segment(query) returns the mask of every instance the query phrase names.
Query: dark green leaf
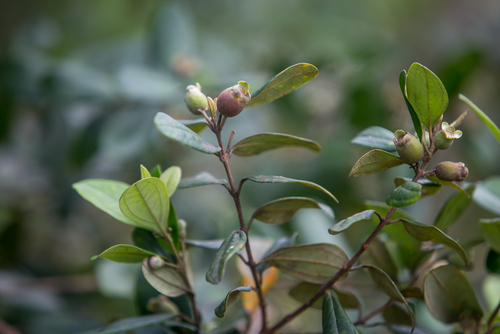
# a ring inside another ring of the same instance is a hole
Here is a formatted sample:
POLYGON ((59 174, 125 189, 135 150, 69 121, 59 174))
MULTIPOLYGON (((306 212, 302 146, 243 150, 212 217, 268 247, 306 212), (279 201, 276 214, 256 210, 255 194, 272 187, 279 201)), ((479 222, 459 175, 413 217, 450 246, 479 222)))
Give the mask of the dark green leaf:
POLYGON ((383 317, 388 323, 395 324, 403 325, 412 326, 412 319, 410 315, 397 305, 393 305, 388 308, 386 308, 383 312, 383 317))
POLYGON ((431 71, 429 69, 418 63, 412 63, 408 72, 406 83, 406 91, 408 100, 412 105, 420 120, 429 130, 435 124, 444 112, 448 104, 448 95, 444 86, 439 78, 431 71))
POLYGON ((465 275, 459 269, 452 265, 446 265, 432 269, 426 276, 424 282, 424 291, 425 301, 429 310, 436 318, 445 323, 452 323, 459 322, 465 316, 470 316, 478 323, 482 317, 483 313, 479 305, 471 284, 465 275))
POLYGON ((265 151, 285 147, 301 147, 310 149, 314 151, 320 151, 321 147, 315 141, 286 134, 272 133, 260 133, 243 139, 233 146, 233 153, 239 156, 247 156, 259 154, 265 151))
POLYGON ((141 177, 141 179, 147 178, 152 176, 151 175, 149 171, 142 165, 140 165, 141 177))
POLYGON ((491 248, 488 253, 486 259, 486 267, 489 273, 500 274, 500 253, 496 252, 493 248, 491 248))
MULTIPOLYGON (((284 237, 277 239, 274 243, 266 252, 261 258, 265 258, 277 250, 286 247, 290 247, 295 245, 296 240, 298 236, 298 232, 294 232, 292 236, 288 237, 284 237)), ((257 266, 257 269, 260 274, 261 273, 265 270, 271 266, 267 263, 262 263, 257 266)))
POLYGON ((167 169, 161 174, 160 178, 166 185, 167 191, 170 198, 173 195, 176 190, 181 179, 182 171, 180 167, 176 166, 172 166, 167 169))
POLYGON ((224 241, 216 253, 215 257, 208 270, 206 274, 206 278, 207 282, 214 284, 218 284, 221 280, 224 274, 226 265, 228 260, 239 251, 244 248, 247 241, 247 237, 245 233, 240 230, 236 230, 231 233, 224 241))
POLYGON ((341 248, 335 245, 329 244, 312 244, 283 248, 279 249, 261 261, 267 263, 277 268, 285 274, 306 282, 318 284, 323 284, 332 278, 343 266, 348 260, 347 256, 341 248))
POLYGON ((350 172, 349 177, 354 177, 378 173, 397 166, 404 164, 404 163, 400 158, 393 155, 387 152, 377 149, 375 149, 370 151, 365 154, 357 161, 353 167, 350 172))
POLYGON ((186 285, 186 283, 181 273, 176 269, 167 265, 157 269, 153 269, 149 264, 149 259, 145 258, 142 263, 142 271, 144 276, 149 283, 154 288, 159 292, 167 296, 172 297, 180 296, 184 293, 189 291, 189 289, 186 285))
POLYGON ((323 299, 322 316, 322 326, 324 334, 355 334, 359 333, 345 312, 340 303, 335 293, 331 291, 327 291, 323 299))
POLYGON ((201 172, 192 177, 188 178, 181 179, 178 186, 178 189, 184 189, 208 185, 213 185, 217 184, 222 185, 228 184, 226 180, 220 179, 215 178, 214 176, 207 172, 201 172))
POLYGON ((473 110, 481 119, 489 129, 496 139, 500 142, 500 130, 498 126, 480 109, 471 101, 468 98, 461 94, 459 94, 459 98, 463 101, 467 103, 473 110))
POLYGON ((376 210, 365 210, 365 211, 358 213, 347 218, 337 223, 327 231, 332 235, 336 235, 342 232, 348 228, 354 223, 365 220, 370 220, 374 214, 376 210))
POLYGON ((373 265, 379 268, 388 274, 393 281, 397 282, 397 276, 398 272, 397 267, 385 244, 376 237, 371 243, 367 250, 361 255, 360 260, 361 264, 373 265))
POLYGON ((179 234, 179 230, 177 218, 175 211, 171 203, 170 204, 170 211, 169 213, 167 225, 170 236, 177 250, 180 250, 179 234))
POLYGON ((201 119, 189 120, 176 120, 180 123, 184 125, 191 130, 196 133, 198 133, 202 131, 207 125, 206 120, 202 118, 201 119))
POLYGON ((291 92, 318 75, 318 69, 313 65, 305 63, 298 63, 287 68, 275 76, 263 86, 253 93, 250 102, 246 105, 249 107, 271 102, 272 101, 291 92))
POLYGON ((145 257, 150 257, 156 255, 156 254, 132 245, 120 244, 111 247, 104 251, 100 254, 92 257, 92 262, 98 258, 103 258, 117 262, 131 263, 142 262, 145 257))
POLYGON ((480 219, 480 225, 483 236, 486 241, 496 252, 500 252, 500 217, 490 219, 480 219))
POLYGON ((240 292, 248 292, 252 290, 254 288, 251 286, 242 286, 244 287, 239 287, 232 290, 227 294, 225 299, 222 302, 215 310, 215 315, 219 318, 223 318, 225 314, 228 305, 229 306, 234 301, 239 293, 240 292))
MULTIPOLYGON (((421 195, 423 196, 427 196, 432 195, 437 193, 441 190, 442 186, 441 184, 433 182, 429 180, 425 179, 421 179, 417 181, 417 182, 422 185, 421 195)), ((394 181, 396 187, 400 186, 406 182, 408 181, 412 181, 412 179, 410 178, 397 177, 394 181)))
POLYGON ((167 225, 169 210, 169 199, 166 186, 160 179, 151 177, 143 179, 135 183, 126 190, 121 197, 119 202, 120 208, 124 216, 134 221, 137 226, 148 230, 165 234, 167 225))
POLYGON ((402 295, 406 298, 419 298, 419 299, 423 298, 423 293, 420 287, 415 286, 411 286, 400 291, 402 295))
POLYGON ((161 165, 157 164, 159 165, 157 165, 150 170, 150 172, 151 176, 155 177, 160 178, 162 172, 161 167, 161 165))
POLYGON ((315 183, 308 181, 289 178, 281 176, 276 176, 261 175, 257 176, 250 176, 243 179, 243 182, 247 180, 258 183, 294 183, 299 184, 313 188, 322 192, 326 194, 332 198, 332 199, 338 203, 336 197, 327 190, 321 186, 315 183))
POLYGON ((444 230, 453 224, 468 208, 472 202, 472 194, 475 189, 475 185, 471 185, 465 189, 469 195, 468 197, 460 192, 451 197, 445 204, 441 210, 434 223, 435 226, 442 230, 444 230))
POLYGON ((400 207, 409 205, 414 203, 418 201, 421 196, 422 185, 418 183, 410 181, 408 181, 403 184, 395 189, 389 196, 386 201, 389 206, 396 207, 400 207))
POLYGON ((496 215, 500 215, 500 176, 494 176, 488 178, 483 182, 477 185, 476 191, 474 193, 473 198, 474 202, 484 209, 496 215))
POLYGON ((172 263, 175 263, 175 258, 171 254, 167 252, 165 248, 160 244, 158 240, 162 240, 156 238, 151 231, 136 227, 132 233, 132 238, 134 245, 138 247, 166 258, 172 263))
POLYGON ((394 142, 394 133, 382 127, 376 126, 372 126, 367 128, 361 132, 357 134, 355 138, 351 140, 351 143, 370 148, 378 149, 390 152, 397 151, 394 142))
MULTIPOLYGON (((293 288, 289 291, 289 295, 299 302, 303 304, 316 294, 317 291, 321 288, 321 284, 314 284, 303 282, 293 288)), ((357 298, 353 295, 347 292, 341 292, 337 290, 334 290, 343 308, 353 308, 358 309, 361 305, 357 298)), ((323 299, 325 297, 320 297, 311 307, 313 308, 322 309, 323 299)))
POLYGON ((158 131, 165 136, 182 144, 204 153, 211 154, 219 152, 221 148, 212 144, 199 136, 194 132, 165 113, 160 112, 155 115, 154 122, 158 131))
POLYGON ((445 186, 451 187, 455 189, 460 192, 466 196, 468 196, 470 195, 455 182, 445 181, 440 180, 435 176, 433 175, 426 177, 430 180, 437 183, 441 184, 445 186))
POLYGON ((319 203, 311 199, 302 197, 288 197, 286 198, 282 198, 265 204, 257 209, 253 214, 251 218, 270 224, 282 224, 290 220, 298 210, 306 208, 315 208, 320 209, 328 215, 328 214, 319 204, 319 203))
POLYGON ((400 74, 399 79, 400 88, 404 98, 404 100, 410 114, 414 127, 419 139, 421 140, 422 138, 423 133, 422 128, 422 124, 418 116, 410 102, 408 100, 406 90, 406 71, 402 70, 400 74))
POLYGON ((173 314, 154 314, 152 315, 148 315, 137 317, 133 317, 121 319, 110 324, 99 330, 89 332, 85 332, 85 334, 110 334, 121 333, 158 325, 166 321, 171 319, 177 315, 173 314))

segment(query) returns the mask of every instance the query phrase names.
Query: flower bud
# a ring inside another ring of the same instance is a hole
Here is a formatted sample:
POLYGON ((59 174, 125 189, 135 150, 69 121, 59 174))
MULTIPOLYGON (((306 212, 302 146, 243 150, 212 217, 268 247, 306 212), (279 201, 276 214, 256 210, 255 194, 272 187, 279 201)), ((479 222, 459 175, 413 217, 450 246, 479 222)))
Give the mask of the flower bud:
POLYGON ((239 81, 237 85, 231 87, 226 89, 220 93, 217 99, 217 108, 219 112, 223 115, 227 117, 233 117, 239 114, 250 100, 251 96, 249 92, 249 85, 243 81, 239 81))
POLYGON ((450 161, 445 161, 438 164, 435 169, 435 174, 437 178, 443 181, 456 181, 461 182, 467 177, 469 173, 467 168, 464 163, 460 162, 455 163, 450 161))
POLYGON ((186 239, 186 232, 187 224, 185 220, 181 219, 179 219, 178 222, 178 232, 179 238, 182 242, 183 241, 186 239))
POLYGON ((199 109, 203 110, 208 107, 207 100, 206 96, 201 92, 201 87, 198 82, 196 85, 190 85, 186 87, 187 92, 184 98, 185 103, 187 107, 192 113, 196 115, 200 115, 199 109))
POLYGON ((405 131, 401 130, 397 130, 394 134, 394 143, 401 159, 406 163, 412 165, 416 163, 421 160, 424 154, 424 150, 422 145, 419 140, 409 133, 405 131))
POLYGON ((162 259, 158 256, 151 256, 153 257, 149 258, 149 264, 151 268, 155 269, 159 269, 164 266, 164 260, 162 259))
POLYGON ((452 144, 454 140, 459 138, 462 136, 462 132, 459 130, 455 130, 454 126, 450 126, 447 122, 442 122, 441 127, 443 129, 436 133, 434 137, 434 144, 437 149, 444 150, 449 148, 452 144))

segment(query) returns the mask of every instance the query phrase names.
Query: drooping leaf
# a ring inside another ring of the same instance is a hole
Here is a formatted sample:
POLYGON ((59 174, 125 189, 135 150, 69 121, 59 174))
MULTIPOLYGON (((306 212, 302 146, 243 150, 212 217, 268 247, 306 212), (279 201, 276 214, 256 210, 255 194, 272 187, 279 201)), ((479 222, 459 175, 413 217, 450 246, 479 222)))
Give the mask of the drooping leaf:
POLYGON ((187 287, 182 275, 178 270, 169 266, 164 266, 160 268, 156 269, 152 268, 149 264, 149 259, 145 258, 142 263, 142 271, 144 276, 149 283, 154 288, 159 292, 169 297, 176 297, 181 295, 190 290, 187 287))
POLYGON ((101 210, 110 215, 117 220, 126 224, 139 227, 140 225, 128 218, 124 216, 120 210, 119 204, 119 200, 124 191, 130 186, 126 183, 112 180, 100 179, 87 179, 73 184, 73 188, 85 199, 101 210))
POLYGON ((482 318, 483 312, 479 305, 471 284, 465 275, 456 267, 452 265, 445 265, 432 269, 426 276, 424 282, 424 291, 425 301, 429 310, 436 318, 445 323, 449 323, 460 322, 464 317, 468 317, 477 323, 482 318))
POLYGON ((203 118, 199 118, 201 119, 189 120, 176 120, 180 123, 184 125, 191 130, 196 133, 198 133, 202 131, 207 125, 206 120, 203 118))
MULTIPOLYGON (((316 294, 317 291, 321 288, 321 284, 314 284, 303 282, 293 288, 289 291, 289 295, 300 303, 304 303, 316 294)), ((354 295, 347 292, 341 292, 337 290, 332 289, 336 293, 340 303, 343 308, 358 309, 361 305, 358 299, 354 295)), ((316 301, 311 307, 318 309, 322 309, 323 300, 324 296, 316 301)))
POLYGON ((496 252, 493 248, 491 248, 488 253, 486 259, 486 267, 489 273, 500 274, 500 253, 496 252))
POLYGON ((349 177, 354 177, 378 173, 397 166, 404 164, 401 158, 395 156, 387 152, 377 149, 375 149, 370 151, 365 154, 357 161, 353 167, 350 172, 349 177))
POLYGON ((214 185, 216 184, 223 185, 227 184, 227 181, 223 179, 218 179, 214 177, 214 176, 207 172, 201 172, 192 177, 186 178, 181 179, 178 185, 177 189, 184 189, 208 185, 214 185))
POLYGON ((215 310, 215 315, 219 318, 223 318, 225 314, 228 305, 229 306, 234 301, 239 293, 240 292, 248 292, 252 290, 254 288, 251 286, 242 286, 229 291, 225 298, 222 302, 215 310))
POLYGON ((465 196, 469 196, 469 194, 455 182, 445 181, 440 180, 434 175, 429 175, 431 176, 426 177, 433 182, 435 182, 441 184, 445 186, 451 187, 455 189, 465 195, 465 196))
POLYGON ((409 205, 414 203, 418 201, 421 196, 422 185, 416 182, 408 181, 403 184, 395 189, 389 196, 386 201, 389 206, 396 207, 400 207, 409 205))
POLYGON ((422 124, 418 116, 410 102, 408 100, 406 90, 406 71, 402 70, 400 74, 399 79, 400 88, 404 98, 404 100, 410 114, 414 127, 419 139, 421 140, 422 138, 423 133, 422 128, 422 124))
POLYGON ((204 240, 191 240, 185 239, 185 244, 205 249, 211 249, 215 250, 219 249, 224 241, 224 239, 204 240))
POLYGON ((426 225, 421 223, 410 221, 402 221, 403 225, 408 233, 413 237, 418 240, 423 241, 433 241, 431 242, 442 244, 451 249, 457 252, 465 262, 466 266, 470 266, 470 263, 466 253, 459 243, 447 235, 445 233, 435 226, 426 225))
POLYGON ((161 256, 168 259, 172 263, 176 263, 173 255, 167 252, 166 247, 165 249, 159 241, 160 239, 155 237, 152 232, 138 227, 136 227, 132 232, 132 239, 135 246, 161 256))
POLYGON ((173 195, 177 188, 181 179, 182 171, 180 167, 176 166, 172 166, 167 169, 161 174, 160 179, 166 184, 167 190, 169 197, 173 195))
POLYGON ((381 242, 378 238, 375 238, 370 244, 367 250, 361 255, 360 260, 361 264, 373 265, 379 268, 388 274, 393 281, 397 282, 398 269, 394 261, 387 248, 385 243, 381 242))
POLYGON ((327 291, 323 299, 322 316, 322 326, 324 334, 357 334, 359 333, 351 321, 342 307, 335 293, 331 291, 327 291))
POLYGON ((272 101, 289 93, 301 86, 318 75, 318 69, 313 65, 305 63, 298 63, 287 68, 275 76, 263 86, 253 93, 250 102, 246 105, 249 107, 271 102, 272 101))
POLYGON ((370 148, 383 150, 390 152, 395 152, 396 148, 394 142, 394 133, 382 127, 376 126, 371 126, 357 134, 355 138, 351 140, 351 143, 370 148))
POLYGON ((442 82, 434 73, 424 66, 418 63, 413 63, 410 67, 407 75, 406 86, 406 90, 408 101, 410 102, 422 123, 429 129, 435 124, 444 112, 448 104, 448 95, 442 82))
POLYGON ((318 284, 323 284, 332 278, 342 267, 349 259, 341 248, 332 244, 313 244, 309 245, 303 245, 283 248, 279 249, 260 262, 271 264, 286 274, 293 277, 306 282, 318 284))
POLYGON ((321 186, 315 183, 308 181, 289 178, 281 176, 263 175, 259 175, 257 176, 251 176, 244 178, 242 182, 244 182, 248 180, 253 182, 260 183, 294 183, 303 185, 320 191, 326 194, 332 198, 332 199, 338 203, 336 197, 327 190, 321 186))
POLYGON ((157 255, 157 254, 148 251, 135 246, 123 244, 119 244, 111 247, 104 251, 100 254, 92 257, 92 262, 98 258, 102 258, 110 260, 117 262, 129 263, 133 263, 142 262, 145 257, 149 257, 157 255))
POLYGON ((124 216, 135 222, 137 226, 152 231, 162 233, 166 233, 167 222, 169 213, 169 199, 166 186, 160 179, 151 177, 143 179, 128 187, 120 198, 119 203, 120 209, 124 216))
MULTIPOLYGON (((298 232, 294 232, 291 237, 283 237, 276 240, 273 244, 266 252, 261 258, 265 258, 277 250, 286 247, 291 247, 295 245, 296 240, 298 236, 298 232)), ((257 270, 260 274, 261 273, 265 270, 270 267, 270 264, 266 263, 261 263, 257 266, 257 270)))
POLYGON ((161 167, 161 165, 157 164, 157 165, 153 167, 150 171, 151 176, 154 177, 160 178, 162 172, 161 167))
POLYGON ((459 99, 460 99, 468 104, 473 110, 481 119, 489 129, 496 139, 500 142, 500 130, 498 126, 480 109, 471 101, 465 96, 461 94, 459 94, 459 99))
POLYGON ((483 236, 486 241, 496 252, 500 252, 500 217, 490 219, 480 219, 480 225, 483 236))
POLYGON ((272 133, 262 133, 253 135, 243 139, 233 146, 233 153, 239 156, 247 156, 259 154, 265 151, 285 147, 301 147, 310 149, 314 151, 320 151, 321 147, 315 141, 286 134, 272 133))
POLYGON ((342 232, 348 228, 354 223, 359 222, 357 221, 370 220, 373 216, 376 210, 366 210, 351 216, 333 225, 328 231, 331 235, 336 235, 342 232))
POLYGON ((496 215, 500 215, 500 176, 493 176, 488 178, 477 186, 473 196, 473 199, 475 203, 484 209, 496 215))
POLYGON ((151 177, 151 175, 149 171, 142 165, 140 165, 141 177, 141 179, 148 178, 146 177, 151 177))
POLYGON ((210 143, 185 126, 168 115, 159 111, 154 118, 154 122, 159 132, 165 136, 182 144, 204 153, 211 154, 219 152, 221 148, 210 143))
POLYGON ((258 208, 253 214, 251 218, 270 224, 282 224, 290 220, 298 210, 306 208, 316 208, 321 210, 328 215, 319 204, 319 203, 311 199, 303 197, 286 197, 288 198, 283 198, 269 202, 258 208))
POLYGON ((453 224, 468 208, 472 202, 472 194, 475 189, 475 185, 471 185, 465 189, 469 195, 469 198, 460 192, 452 196, 445 204, 441 210, 434 223, 435 226, 442 230, 444 230, 453 224))
POLYGON ((206 278, 207 282, 214 284, 218 284, 221 280, 224 274, 226 265, 229 259, 239 251, 245 247, 247 241, 247 237, 245 233, 241 230, 237 230, 232 232, 224 241, 216 253, 215 257, 210 266, 206 274, 206 278))
MULTIPOLYGON (((441 184, 433 182, 429 180, 425 179, 419 179, 417 182, 422 185, 421 194, 423 196, 427 196, 432 195, 437 193, 441 190, 442 186, 441 184)), ((411 181, 413 180, 410 178, 397 177, 394 181, 396 187, 400 186, 406 182, 411 181)))
POLYGON ((139 329, 158 325, 162 323, 175 317, 175 314, 155 314, 151 315, 147 315, 136 317, 131 317, 118 320, 98 330, 82 333, 83 334, 111 334, 127 332, 132 331, 139 329))

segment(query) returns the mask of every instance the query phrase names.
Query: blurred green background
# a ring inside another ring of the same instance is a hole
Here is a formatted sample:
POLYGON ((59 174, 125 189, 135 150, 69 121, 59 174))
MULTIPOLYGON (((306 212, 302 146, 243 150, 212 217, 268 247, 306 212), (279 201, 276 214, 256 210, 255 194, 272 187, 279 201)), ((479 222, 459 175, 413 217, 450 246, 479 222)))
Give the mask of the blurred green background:
MULTIPOLYGON (((232 128, 236 131, 235 141, 259 132, 282 132, 312 139, 323 147, 319 154, 300 149, 286 149, 247 158, 234 156, 231 164, 236 178, 256 174, 281 175, 320 183, 340 199, 338 206, 320 192, 299 186, 246 184, 242 196, 246 214, 267 201, 287 195, 310 196, 332 206, 339 220, 362 209, 364 199, 383 201, 393 188, 393 176, 411 175, 405 166, 375 176, 347 179, 351 166, 367 149, 350 144, 350 140, 367 126, 380 125, 392 131, 413 129, 398 84, 399 73, 415 62, 423 63, 442 79, 451 98, 444 120, 451 123, 467 106, 456 98, 459 92, 465 94, 500 125, 500 2, 496 0, 470 1, 397 1, 257 0, 253 1, 205 0, 164 1, 154 0, 26 0, 2 2, 0 13, 0 318, 13 333, 74 333, 96 327, 114 319, 135 314, 133 285, 137 268, 99 260, 91 263, 90 257, 115 244, 130 243, 131 228, 110 218, 79 197, 70 184, 86 178, 109 178, 132 183, 140 178, 139 165, 181 166, 185 177, 205 170, 220 178, 225 173, 215 157, 204 155, 159 136, 151 119, 160 110, 180 120, 194 117, 183 106, 186 85, 199 82, 208 96, 216 97, 221 90, 245 79, 254 91, 282 69, 299 62, 313 63, 319 70, 319 76, 295 92, 267 105, 246 109, 239 117, 227 120, 225 139, 232 128)), ((237 227, 232 201, 222 187, 179 190, 173 198, 178 216, 189 222, 188 237, 196 239, 221 238, 237 227)), ((477 181, 499 172, 500 148, 482 122, 471 112, 460 127, 465 135, 437 158, 464 162, 470 170, 468 181, 477 181)), ((299 243, 338 242, 351 254, 366 231, 359 227, 339 238, 328 235, 327 229, 332 223, 316 212, 303 211, 282 227, 273 229, 255 222, 254 236, 278 237, 300 231, 299 243)), ((492 216, 474 205, 449 234, 466 242, 480 235, 477 219, 492 216)), ((423 222, 432 223, 442 204, 453 192, 445 189, 435 198, 422 200, 407 209, 423 222)), ((213 308, 238 279, 225 278, 227 282, 199 295, 206 317, 213 317, 213 308)), ((199 286, 204 287, 204 273, 212 255, 194 250, 192 256, 199 286)), ((488 305, 479 283, 475 285, 483 307, 488 305)), ((485 256, 479 251, 475 258, 481 267, 485 256)), ((472 282, 480 282, 482 274, 471 275, 472 282)), ((207 130, 201 135, 214 142, 207 130)))

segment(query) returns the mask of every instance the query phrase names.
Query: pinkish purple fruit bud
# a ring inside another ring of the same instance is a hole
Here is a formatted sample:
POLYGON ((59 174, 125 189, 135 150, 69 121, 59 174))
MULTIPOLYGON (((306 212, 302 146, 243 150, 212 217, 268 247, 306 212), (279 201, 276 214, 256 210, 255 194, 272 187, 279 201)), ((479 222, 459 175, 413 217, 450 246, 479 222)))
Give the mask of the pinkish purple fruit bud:
POLYGON ((227 117, 233 117, 238 115, 244 108, 250 100, 251 96, 249 92, 249 87, 247 83, 243 81, 239 81, 237 85, 233 86, 222 91, 219 95, 217 99, 217 108, 219 112, 223 115, 227 117))

